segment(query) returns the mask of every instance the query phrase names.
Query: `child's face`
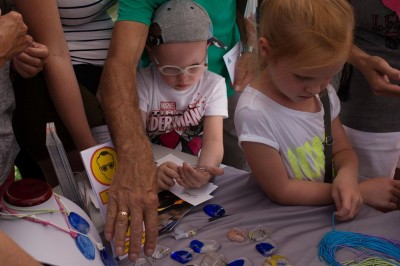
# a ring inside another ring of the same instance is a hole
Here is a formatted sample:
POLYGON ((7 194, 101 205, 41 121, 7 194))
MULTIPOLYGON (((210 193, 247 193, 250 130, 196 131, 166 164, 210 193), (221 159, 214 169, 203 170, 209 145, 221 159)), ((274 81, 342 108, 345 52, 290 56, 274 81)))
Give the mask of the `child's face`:
POLYGON ((190 88, 197 83, 202 76, 206 68, 207 50, 207 43, 203 42, 175 43, 163 44, 154 48, 154 55, 160 71, 161 76, 164 82, 175 90, 182 91, 190 88), (179 68, 187 70, 184 73, 179 73, 179 68))
POLYGON ((342 69, 344 62, 339 62, 326 66, 311 69, 291 70, 292 62, 290 58, 286 59, 281 59, 274 63, 268 64, 268 74, 275 89, 285 96, 290 100, 294 102, 301 102, 315 97, 313 96, 324 90, 330 82, 333 76, 337 74, 342 69))

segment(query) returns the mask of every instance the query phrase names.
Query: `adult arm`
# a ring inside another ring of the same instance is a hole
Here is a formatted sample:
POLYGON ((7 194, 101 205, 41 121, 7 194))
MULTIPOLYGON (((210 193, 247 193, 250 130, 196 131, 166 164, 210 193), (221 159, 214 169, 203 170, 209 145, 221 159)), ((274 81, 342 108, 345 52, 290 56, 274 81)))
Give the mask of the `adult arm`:
POLYGON ((138 98, 136 88, 136 68, 144 47, 148 32, 148 28, 145 24, 129 21, 120 21, 115 23, 111 42, 100 85, 102 102, 110 132, 117 152, 119 165, 112 182, 109 192, 109 197, 105 227, 105 235, 108 240, 114 239, 114 245, 118 256, 123 254, 124 238, 128 225, 130 226, 130 238, 129 257, 132 261, 137 259, 141 249, 141 243, 143 228, 143 220, 146 229, 144 251, 147 256, 151 255, 155 249, 158 229, 158 220, 157 209, 158 205, 157 188, 155 174, 156 170, 153 160, 151 146, 145 132, 138 106, 138 98), (129 212, 131 217, 130 221, 117 213, 122 211, 129 212))
POLYGON ((388 64, 386 60, 378 56, 372 56, 368 54, 355 45, 353 45, 350 56, 348 62, 358 69, 363 75, 367 80, 371 87, 374 94, 378 96, 400 96, 400 86, 396 84, 400 81, 400 71, 392 67, 388 64))
POLYGON ((21 14, 13 11, 5 15, 0 16, 0 67, 3 66, 6 61, 10 60, 14 56, 20 53, 26 49, 32 42, 32 37, 26 34, 27 32, 27 27, 23 21, 21 14))
POLYGON ((77 148, 82 150, 90 147, 96 145, 87 121, 78 84, 72 65, 67 44, 65 40, 58 10, 57 2, 54 0, 47 1, 44 5, 42 0, 15 0, 18 9, 21 13, 29 28, 29 32, 37 42, 41 43, 47 46, 49 50, 49 55, 44 66, 44 72, 49 94, 59 115, 72 137, 77 148))
POLYGON ((233 83, 233 87, 235 91, 241 92, 247 85, 253 81, 257 74, 259 70, 258 55, 258 44, 257 31, 256 14, 251 14, 246 17, 245 10, 247 1, 237 0, 237 15, 236 19, 240 34, 241 42, 243 50, 236 64, 235 69, 235 77, 233 83))

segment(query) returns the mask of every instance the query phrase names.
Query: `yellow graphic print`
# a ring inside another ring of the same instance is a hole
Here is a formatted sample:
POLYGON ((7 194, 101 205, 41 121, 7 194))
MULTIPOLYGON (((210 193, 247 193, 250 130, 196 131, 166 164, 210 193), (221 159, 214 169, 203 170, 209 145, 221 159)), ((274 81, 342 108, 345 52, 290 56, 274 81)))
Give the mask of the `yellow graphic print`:
POLYGON ((118 165, 117 164, 117 158, 116 153, 114 149, 110 147, 104 147, 96 151, 95 151, 91 159, 91 167, 92 173, 96 180, 100 183, 104 185, 110 185, 114 174, 118 165))
POLYGON ((324 150, 322 142, 320 138, 317 136, 311 140, 311 144, 308 140, 302 146, 295 148, 294 152, 291 148, 287 152, 287 156, 289 163, 291 169, 294 175, 294 179, 300 179, 298 180, 307 179, 319 179, 323 177, 325 164, 324 150))

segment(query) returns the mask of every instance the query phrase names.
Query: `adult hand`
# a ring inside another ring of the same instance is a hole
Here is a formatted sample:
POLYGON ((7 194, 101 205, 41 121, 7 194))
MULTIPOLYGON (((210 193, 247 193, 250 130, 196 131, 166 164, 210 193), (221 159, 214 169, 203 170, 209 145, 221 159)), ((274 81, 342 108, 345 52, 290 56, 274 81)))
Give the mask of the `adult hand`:
POLYGON ((218 167, 212 166, 198 166, 194 167, 184 162, 182 167, 178 167, 178 172, 181 178, 177 180, 177 183, 186 188, 198 188, 202 186, 208 182, 211 178, 218 175, 222 175, 224 173, 223 169, 218 167))
POLYGON ((181 179, 180 178, 178 171, 178 167, 175 163, 171 162, 167 161, 169 162, 165 162, 158 167, 157 170, 157 178, 158 188, 161 190, 168 190, 173 186, 175 185, 175 180, 181 179))
POLYGON ((364 69, 360 70, 369 83, 372 89, 374 94, 378 96, 400 96, 400 87, 398 84, 400 80, 400 71, 390 66, 387 61, 380 57, 376 56, 371 56, 366 59, 364 69), (396 84, 392 83, 392 81, 397 83, 396 84))
POLYGON ((5 61, 10 60, 14 56, 20 53, 26 49, 33 41, 32 37, 26 34, 27 32, 27 27, 23 21, 21 14, 13 11, 3 16, 0 16, 0 57, 1 65, 3 65, 5 61))
POLYGON ((362 194, 365 203, 370 206, 378 209, 382 211, 390 211, 395 209, 400 202, 400 180, 393 180, 392 178, 384 177, 380 177, 378 178, 371 178, 366 180, 359 183, 360 190, 362 194))
POLYGON ((34 76, 38 73, 43 70, 43 67, 45 63, 45 60, 48 56, 49 52, 47 46, 43 45, 39 43, 33 42, 31 46, 26 49, 21 53, 12 59, 12 66, 21 76, 25 78, 29 78, 34 76))
POLYGON ((355 217, 358 213, 360 209, 363 202, 362 196, 358 188, 357 182, 355 179, 354 181, 347 176, 342 175, 342 176, 337 175, 333 183, 332 190, 332 197, 334 201, 336 206, 336 210, 335 215, 338 220, 343 221, 351 219, 355 217))
POLYGON ((143 220, 145 228, 145 235, 144 252, 146 256, 151 256, 155 248, 158 230, 158 213, 157 215, 158 200, 156 178, 156 170, 151 151, 149 141, 140 143, 147 145, 140 148, 136 154, 132 154, 128 157, 118 157, 119 164, 108 193, 109 197, 106 216, 105 229, 105 238, 110 241, 114 238, 114 245, 117 257, 124 254, 124 249, 125 237, 128 227, 130 227, 129 254, 129 259, 135 261, 140 253, 143 233, 143 220))
POLYGON ((378 96, 400 96, 400 86, 391 83, 400 81, 400 71, 396 69, 391 67, 386 60, 380 57, 376 56, 371 56, 359 48, 355 45, 353 45, 349 59, 349 62, 360 71, 367 80, 371 87, 374 94, 378 96))
POLYGON ((243 91, 246 86, 254 80, 257 74, 259 67, 257 53, 255 52, 246 52, 242 54, 241 54, 236 64, 235 69, 235 77, 233 85, 233 89, 238 92, 239 92, 243 91))

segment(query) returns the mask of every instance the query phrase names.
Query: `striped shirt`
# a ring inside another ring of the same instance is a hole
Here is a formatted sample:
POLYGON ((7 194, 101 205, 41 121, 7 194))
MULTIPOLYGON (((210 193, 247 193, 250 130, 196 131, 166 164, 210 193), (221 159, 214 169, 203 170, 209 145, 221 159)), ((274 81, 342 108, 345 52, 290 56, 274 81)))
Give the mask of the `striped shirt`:
POLYGON ((118 2, 115 0, 57 0, 58 7, 61 21, 70 52, 71 58, 73 64, 81 64, 104 65, 111 37, 113 26, 113 21, 107 10, 118 2))
POLYGON ((113 28, 113 22, 107 10, 117 2, 117 0, 58 0, 58 4, 60 16, 64 31, 66 40, 67 40, 73 64, 86 63, 96 65, 103 65, 105 61, 111 37, 111 33, 113 28))

